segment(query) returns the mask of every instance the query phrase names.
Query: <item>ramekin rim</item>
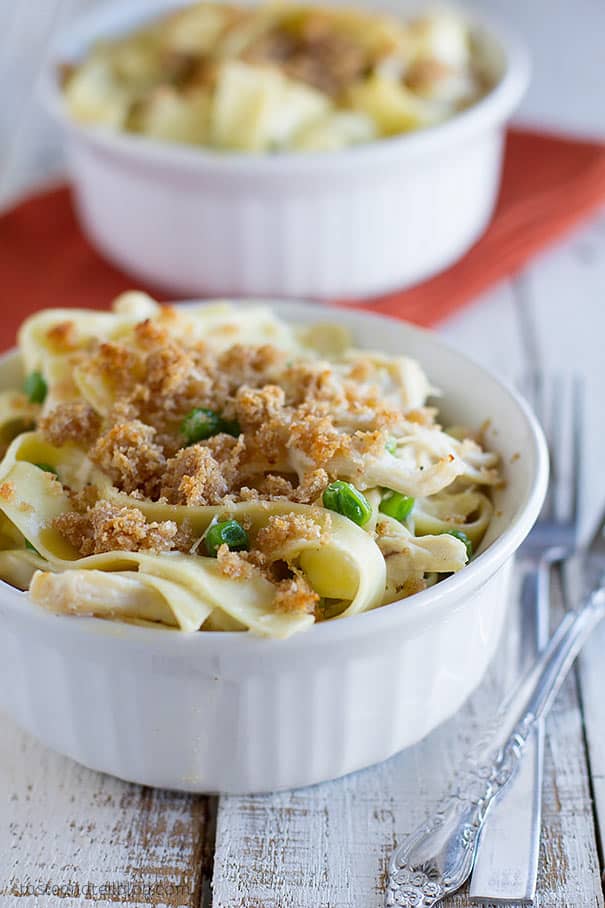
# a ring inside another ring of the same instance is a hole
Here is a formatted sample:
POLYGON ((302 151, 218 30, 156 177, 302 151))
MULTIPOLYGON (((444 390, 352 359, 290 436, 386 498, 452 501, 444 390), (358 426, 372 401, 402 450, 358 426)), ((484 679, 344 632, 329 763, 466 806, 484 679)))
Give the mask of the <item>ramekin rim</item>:
MULTIPOLYGON (((210 647, 215 655, 250 651, 250 646, 261 645, 301 649, 380 634, 393 628, 421 621, 426 624, 436 621, 489 580, 515 553, 531 529, 540 512, 546 492, 549 472, 547 446, 542 429, 527 403, 508 381, 501 378, 430 330, 382 315, 353 308, 354 317, 371 322, 405 325, 406 330, 428 338, 433 343, 477 368, 488 376, 521 412, 529 431, 535 468, 529 485, 530 491, 509 525, 491 544, 460 572, 411 597, 344 619, 318 623, 304 632, 285 640, 274 640, 242 632, 227 632, 183 634, 168 628, 152 628, 120 623, 119 632, 111 635, 115 640, 157 644, 159 648, 182 646, 210 647)), ((0 580, 0 605, 6 605, 38 623, 51 622, 55 630, 62 623, 63 630, 85 636, 97 635, 102 626, 116 624, 96 618, 52 615, 28 602, 27 614, 23 612, 24 593, 0 580)), ((339 308, 303 301, 258 298, 254 300, 233 300, 234 305, 261 302, 280 309, 295 308, 316 308, 320 313, 339 308)), ((226 299, 177 301, 176 306, 202 302, 206 306, 226 299)), ((0 363, 18 351, 13 348, 0 356, 0 363)))
MULTIPOLYGON (((415 156, 438 151, 483 130, 486 126, 504 122, 515 108, 526 90, 530 75, 530 57, 526 46, 513 30, 493 16, 486 16, 475 11, 463 10, 465 16, 499 45, 505 57, 505 69, 496 85, 480 100, 442 123, 405 134, 388 137, 330 152, 283 152, 279 154, 220 152, 209 149, 187 146, 77 123, 67 112, 56 77, 57 55, 81 23, 94 20, 94 12, 85 13, 56 39, 40 84, 41 100, 49 114, 70 132, 100 149, 150 164, 191 173, 213 172, 269 176, 291 173, 331 172, 346 167, 372 167, 382 162, 399 160, 403 156, 415 156)), ((116 2, 104 10, 120 9, 122 4, 116 2)))

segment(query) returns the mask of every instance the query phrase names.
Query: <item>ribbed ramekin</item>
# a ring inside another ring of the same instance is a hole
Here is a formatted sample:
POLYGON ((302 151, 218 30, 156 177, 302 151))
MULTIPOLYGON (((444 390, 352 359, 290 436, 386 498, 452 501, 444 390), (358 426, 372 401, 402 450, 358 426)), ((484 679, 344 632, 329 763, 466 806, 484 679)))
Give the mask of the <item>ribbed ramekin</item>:
MULTIPOLYGON (((54 616, 29 603, 25 595, 0 582, 0 702, 22 727, 56 750, 89 767, 143 784, 201 792, 262 792, 320 782, 378 762, 419 740, 456 711, 478 684, 495 651, 506 616, 513 555, 537 517, 544 496, 548 470, 545 443, 533 415, 513 391, 429 332, 359 312, 338 311, 337 318, 352 328, 360 345, 415 356, 444 394, 440 407, 450 422, 475 425, 491 420, 486 441, 501 454, 507 486, 497 495, 496 512, 480 555, 459 573, 406 600, 354 617, 324 623, 286 641, 261 639, 245 633, 200 633, 188 635, 168 630, 141 628, 97 619, 54 616)), ((285 318, 306 323, 318 319, 317 306, 287 303, 279 307, 285 318)), ((6 387, 14 376, 14 355, 0 364, 0 386, 6 387)))
POLYGON ((411 285, 453 263, 478 239, 491 217, 499 187, 505 124, 524 92, 529 75, 525 50, 501 28, 483 27, 481 39, 502 65, 499 83, 482 101, 445 123, 429 129, 337 152, 264 155, 220 154, 77 125, 67 114, 57 82, 57 63, 79 58, 94 39, 126 31, 183 0, 118 0, 79 21, 56 46, 45 82, 47 107, 63 126, 79 216, 90 239, 109 259, 139 277, 176 293, 334 297, 361 297, 411 285))

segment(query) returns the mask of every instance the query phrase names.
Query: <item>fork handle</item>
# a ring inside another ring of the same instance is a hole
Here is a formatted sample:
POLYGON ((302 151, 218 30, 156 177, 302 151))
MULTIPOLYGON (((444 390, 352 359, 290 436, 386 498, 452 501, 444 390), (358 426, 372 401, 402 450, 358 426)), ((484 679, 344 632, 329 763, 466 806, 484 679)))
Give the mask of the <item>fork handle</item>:
MULTIPOLYGON (((524 902, 533 903, 536 887, 540 841, 544 738, 544 723, 542 719, 526 745, 524 760, 515 778, 511 781, 506 797, 495 804, 482 833, 469 890, 470 901, 515 903, 524 902)), ((519 601, 521 638, 519 643, 518 670, 523 674, 535 661, 548 641, 549 631, 549 599, 551 566, 542 558, 523 564, 519 601)))
POLYGON ((391 858, 385 905, 407 908, 420 904, 431 906, 448 894, 457 890, 471 873, 482 830, 491 804, 507 786, 515 774, 531 734, 550 708, 577 655, 593 630, 605 615, 605 587, 600 587, 585 600, 582 608, 567 613, 534 666, 527 674, 496 719, 495 731, 480 743, 468 757, 465 769, 457 778, 455 788, 440 806, 431 821, 411 834, 391 858), (436 863, 439 867, 438 877, 428 875, 424 868, 436 863), (424 902, 413 901, 422 895, 424 902))

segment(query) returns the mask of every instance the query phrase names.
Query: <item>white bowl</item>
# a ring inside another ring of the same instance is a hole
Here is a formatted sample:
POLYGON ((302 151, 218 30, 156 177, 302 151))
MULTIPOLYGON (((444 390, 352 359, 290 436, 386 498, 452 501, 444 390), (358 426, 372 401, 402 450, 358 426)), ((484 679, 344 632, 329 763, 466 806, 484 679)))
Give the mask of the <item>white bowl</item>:
MULTIPOLYGON (((339 311, 336 318, 352 328, 360 346, 415 356, 445 393, 440 407, 450 422, 478 425, 489 419, 488 444, 501 453, 507 485, 498 496, 496 512, 479 556, 461 572, 408 599, 353 617, 320 624, 286 641, 262 639, 246 633, 182 633, 46 613, 8 585, 0 583, 0 701, 20 725, 54 749, 88 766, 137 783, 200 792, 262 792, 317 783, 375 763, 418 741, 457 710, 480 681, 496 649, 506 616, 513 555, 538 516, 545 492, 548 472, 546 449, 541 430, 524 402, 509 388, 428 331, 356 311, 339 311)), ((289 321, 310 322, 330 312, 309 304, 285 304, 280 311, 289 321)), ((0 388, 15 382, 18 363, 13 353, 0 364, 0 388)))
POLYGON ((181 0, 119 0, 92 13, 67 32, 52 54, 45 92, 48 107, 64 128, 79 217, 92 242, 110 259, 134 275, 176 293, 332 297, 361 297, 409 286, 445 268, 464 254, 483 232, 493 212, 500 181, 505 123, 521 98, 529 78, 526 52, 502 28, 480 32, 501 75, 496 87, 477 104, 440 126, 338 152, 265 155, 221 154, 78 125, 68 116, 57 81, 56 62, 79 59, 95 38, 123 33, 169 8, 183 4, 181 0))

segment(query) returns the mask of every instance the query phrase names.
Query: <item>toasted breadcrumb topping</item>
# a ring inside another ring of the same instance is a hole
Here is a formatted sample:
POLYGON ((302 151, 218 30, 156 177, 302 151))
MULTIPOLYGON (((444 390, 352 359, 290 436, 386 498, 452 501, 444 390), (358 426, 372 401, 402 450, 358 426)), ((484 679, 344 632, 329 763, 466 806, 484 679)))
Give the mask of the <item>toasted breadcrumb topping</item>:
POLYGON ((66 352, 76 349, 77 345, 77 332, 75 323, 72 321, 65 321, 56 324, 49 328, 46 334, 47 339, 55 351, 59 353, 66 352))
MULTIPOLYGON (((115 551, 204 553, 200 530, 194 535, 187 523, 148 520, 136 500, 190 507, 216 506, 229 519, 232 504, 248 501, 319 505, 327 486, 336 479, 364 482, 366 475, 378 477, 359 489, 386 487, 393 467, 393 443, 400 463, 417 468, 454 462, 448 442, 424 456, 422 433, 440 432, 434 408, 424 406, 428 385, 414 394, 407 392, 404 365, 377 354, 336 356, 329 362, 313 352, 294 354, 272 344, 234 343, 241 335, 236 324, 213 328, 222 343, 200 340, 172 309, 165 308, 156 316, 133 326, 106 342, 77 337, 74 322, 61 322, 47 331, 49 345, 100 387, 101 413, 83 400, 47 403, 37 429, 53 446, 79 445, 92 465, 89 484, 79 491, 64 486, 73 510, 57 518, 52 526, 83 556, 115 551), (208 426, 216 433, 200 440, 188 435, 189 415, 196 409, 210 410, 208 426), (116 503, 115 490, 129 495, 132 507, 116 503)), ((224 544, 217 551, 217 566, 223 576, 242 581, 261 576, 275 585, 274 607, 277 612, 315 614, 320 600, 297 566, 301 550, 329 542, 333 518, 320 506, 306 513, 267 514, 266 522, 241 519, 250 539, 250 551, 233 552, 224 544)), ((468 439, 456 442, 470 462, 477 481, 494 482, 498 472, 479 445, 468 439)), ((385 557, 390 553, 388 531, 380 518, 370 526, 385 557)), ((411 576, 402 589, 404 596, 424 587, 425 580, 411 576)), ((11 482, 0 484, 0 497, 9 500, 15 492, 11 482)), ((406 553, 400 538, 391 542, 394 553, 406 553)), ((53 479, 58 493, 63 486, 53 479)))
MULTIPOLYGON (((103 418, 84 402, 60 403, 41 419, 39 427, 45 438, 55 445, 73 443, 81 446, 118 489, 132 495, 184 505, 215 505, 254 498, 285 499, 308 504, 320 497, 329 482, 338 476, 338 465, 343 458, 360 463, 362 457, 382 452, 390 430, 406 422, 400 406, 392 405, 372 381, 376 376, 376 365, 362 360, 344 365, 338 374, 328 362, 310 358, 287 359, 287 354, 272 344, 248 345, 236 343, 219 352, 198 341, 172 335, 170 314, 162 313, 161 317, 139 323, 124 342, 102 342, 86 353, 86 371, 108 389, 114 404, 103 418), (196 407, 210 409, 240 428, 239 438, 221 433, 188 448, 180 427, 184 418, 196 407)), ((52 329, 57 337, 71 337, 71 329, 62 324, 52 329)), ((413 411, 410 419, 428 422, 432 415, 413 411)))
POLYGON ((253 563, 248 556, 249 553, 241 553, 229 551, 228 545, 224 544, 219 547, 217 554, 217 560, 219 568, 222 574, 234 580, 247 580, 260 573, 259 566, 253 563))
POLYGON ((11 501, 15 494, 15 489, 13 481, 4 481, 0 486, 0 498, 5 501, 11 501))
POLYGON ((160 493, 169 503, 193 506, 218 504, 224 499, 228 486, 220 466, 208 446, 197 444, 180 451, 167 462, 163 475, 160 493))
POLYGON ((93 443, 99 434, 101 427, 101 418, 90 405, 81 401, 70 401, 58 405, 39 420, 38 427, 46 439, 55 446, 60 447, 70 443, 85 447, 93 443))
POLYGON ((90 452, 90 457, 110 478, 119 490, 129 493, 140 490, 149 498, 156 498, 161 482, 161 476, 166 467, 166 458, 161 448, 155 441, 156 429, 136 419, 126 422, 117 424, 99 438, 90 452))
POLYGON ((291 614, 296 613, 314 614, 316 606, 321 599, 304 577, 297 575, 296 577, 283 580, 278 583, 273 605, 274 610, 279 613, 291 614))
POLYGON ((138 508, 120 507, 106 501, 99 501, 83 513, 71 512, 61 515, 55 519, 53 526, 83 557, 113 551, 125 551, 134 552, 147 551, 155 553, 170 551, 174 549, 187 550, 190 540, 174 521, 149 522, 138 508))
POLYGON ((318 511, 319 522, 300 514, 294 513, 283 515, 271 515, 268 519, 267 524, 259 530, 256 540, 256 548, 271 560, 275 560, 283 557, 286 561, 288 551, 292 544, 301 541, 315 541, 320 542, 328 540, 331 522, 329 514, 319 516, 318 511))

